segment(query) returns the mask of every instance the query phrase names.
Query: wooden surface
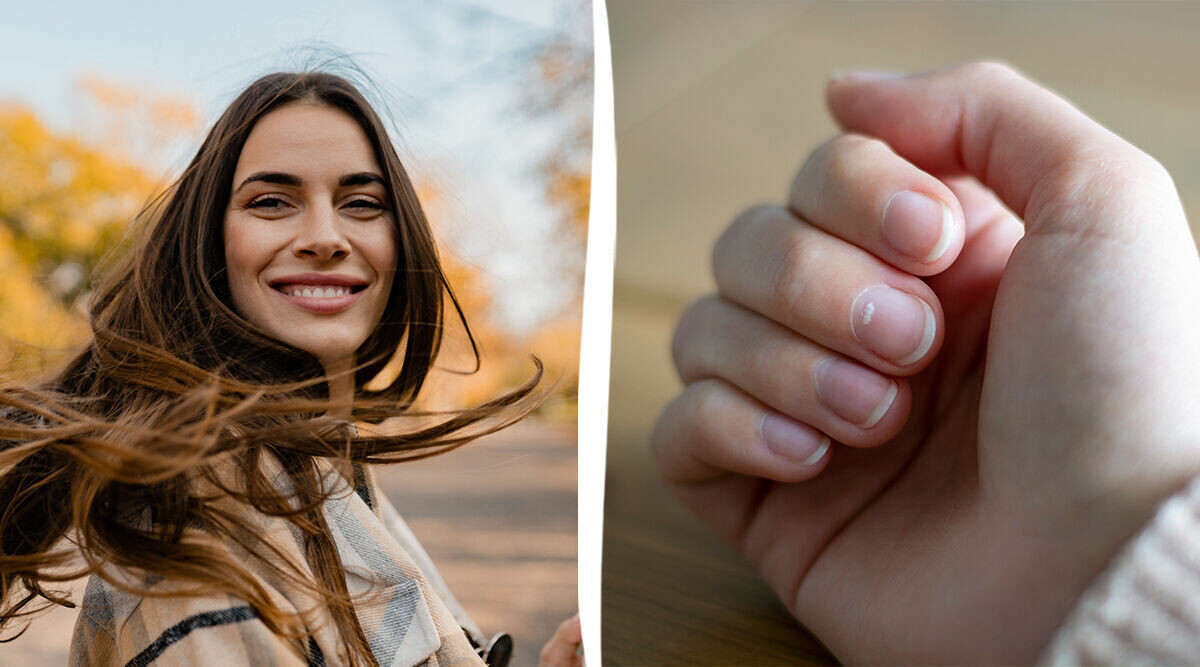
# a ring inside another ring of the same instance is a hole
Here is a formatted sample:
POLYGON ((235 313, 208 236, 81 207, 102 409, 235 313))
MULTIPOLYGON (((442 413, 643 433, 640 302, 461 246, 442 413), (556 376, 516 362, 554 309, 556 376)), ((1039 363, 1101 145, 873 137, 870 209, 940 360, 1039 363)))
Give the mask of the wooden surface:
MULTIPOLYGON (((504 630, 514 636, 513 667, 536 666, 541 648, 561 622, 577 610, 576 521, 576 448, 574 423, 550 423, 530 420, 437 458, 378 468, 379 482, 431 556, 452 591, 479 626, 490 635, 504 630)), ((0 644, 0 666, 45 667, 64 665, 76 611, 60 608, 36 620, 26 634, 12 643, 0 644)), ((83 586, 76 586, 75 600, 80 600, 83 586)))
POLYGON ((833 660, 790 616, 745 563, 690 516, 659 483, 647 442, 657 411, 680 389, 669 360, 669 339, 675 320, 690 301, 712 289, 708 254, 718 234, 739 210, 759 201, 780 201, 797 167, 810 151, 836 131, 824 112, 823 85, 832 71, 857 67, 916 72, 983 58, 1008 60, 1163 162, 1173 174, 1195 229, 1200 213, 1200 84, 1199 4, 912 3, 813 3, 772 1, 608 0, 613 62, 618 160, 618 225, 602 607, 603 654, 605 665, 814 664, 833 660))

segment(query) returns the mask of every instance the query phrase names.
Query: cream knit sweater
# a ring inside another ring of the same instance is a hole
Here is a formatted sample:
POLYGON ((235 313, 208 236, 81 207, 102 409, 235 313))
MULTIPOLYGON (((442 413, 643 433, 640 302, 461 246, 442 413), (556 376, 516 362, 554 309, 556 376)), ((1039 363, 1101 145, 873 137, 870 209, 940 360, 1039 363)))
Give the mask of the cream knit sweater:
POLYGON ((1126 546, 1109 568, 1084 595, 1043 656, 1042 662, 1057 665, 1075 664, 1166 665, 1200 664, 1200 483, 1200 478, 1164 504, 1150 524, 1126 546))

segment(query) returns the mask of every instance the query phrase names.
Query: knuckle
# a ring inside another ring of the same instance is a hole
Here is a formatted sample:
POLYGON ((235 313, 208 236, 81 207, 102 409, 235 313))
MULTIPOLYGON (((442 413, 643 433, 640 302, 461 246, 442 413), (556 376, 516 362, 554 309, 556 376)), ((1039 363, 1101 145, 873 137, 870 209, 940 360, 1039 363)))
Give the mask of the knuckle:
POLYGON ((824 160, 828 177, 836 181, 851 181, 860 171, 859 166, 879 159, 882 154, 892 152, 886 143, 879 139, 849 132, 840 136, 826 144, 824 160))
POLYGON ((692 434, 704 435, 707 430, 703 426, 707 413, 716 403, 717 398, 713 393, 711 385, 716 384, 707 380, 690 384, 662 410, 653 428, 650 440, 653 452, 659 463, 660 473, 669 478, 670 466, 664 465, 664 459, 672 449, 671 444, 692 441, 692 434))
POLYGON ((1129 185, 1155 186, 1171 182, 1171 177, 1163 165, 1148 154, 1132 146, 1126 145, 1123 150, 1113 151, 1102 158, 1092 161, 1099 175, 1109 181, 1129 185))
POLYGON ((676 406, 677 412, 676 418, 679 426, 676 430, 676 435, 686 435, 688 439, 707 438, 720 429, 711 428, 710 424, 715 415, 720 415, 729 399, 719 380, 707 379, 690 384, 680 396, 676 406))
POLYGON ((681 416, 684 422, 690 424, 702 424, 721 407, 724 392, 722 391, 719 383, 711 380, 695 382, 685 392, 687 398, 682 406, 682 412, 681 416))
POLYGON ((711 309, 713 302, 720 298, 713 295, 709 295, 695 302, 688 307, 680 318, 671 340, 671 354, 677 373, 683 379, 690 365, 691 355, 696 345, 696 332, 703 330, 702 322, 706 313, 711 309))
POLYGON ((714 246, 713 253, 714 272, 718 271, 724 257, 728 257, 740 238, 746 234, 750 233, 766 219, 775 214, 781 209, 778 205, 763 203, 751 207, 738 214, 720 236, 714 246))
POLYGON ((1177 202, 1179 198, 1173 178, 1165 166, 1156 159, 1141 150, 1131 147, 1124 155, 1109 162, 1107 173, 1097 180, 1099 184, 1094 189, 1096 198, 1104 197, 1115 202, 1120 202, 1134 209, 1144 206, 1149 201, 1168 201, 1177 202))
POLYGON ((746 247, 746 239, 753 239, 757 236, 756 230, 769 220, 788 213, 780 206, 773 204, 759 204, 740 213, 720 236, 714 246, 712 256, 712 270, 718 286, 725 284, 740 267, 739 257, 746 247))
POLYGON ((660 413, 651 431, 650 438, 651 450, 659 464, 660 471, 663 471, 661 463, 667 442, 674 430, 671 420, 671 414, 681 399, 681 397, 676 397, 673 401, 667 404, 660 413))
POLYGON ((1175 183, 1169 171, 1162 163, 1152 156, 1136 148, 1134 157, 1136 167, 1141 179, 1148 185, 1171 193, 1175 193, 1175 183))
POLYGON ((800 277, 806 272, 821 264, 822 248, 816 236, 804 235, 793 239, 781 251, 779 260, 772 271, 768 286, 769 292, 768 301, 773 312, 786 313, 802 307, 806 299, 806 282, 800 277))
POLYGON ((839 135, 825 145, 835 155, 848 153, 852 155, 865 151, 870 152, 877 150, 885 145, 883 141, 877 138, 853 132, 849 132, 839 135))
POLYGON ((1112 204, 1132 199, 1135 204, 1145 198, 1147 192, 1174 196, 1175 188, 1171 175, 1160 162, 1138 149, 1119 140, 1117 144, 1107 143, 1098 146, 1093 142, 1081 140, 1063 150, 1065 157, 1054 166, 1031 195, 1031 207, 1052 217, 1070 217, 1100 201, 1112 204))
POLYGON ((967 63, 959 68, 959 73, 967 78, 989 81, 998 81, 1024 78, 1014 66, 1005 61, 989 59, 967 63))
POLYGON ((768 203, 760 203, 749 208, 738 214, 717 243, 719 244, 732 234, 738 234, 752 231, 767 219, 778 213, 780 209, 779 205, 768 203))

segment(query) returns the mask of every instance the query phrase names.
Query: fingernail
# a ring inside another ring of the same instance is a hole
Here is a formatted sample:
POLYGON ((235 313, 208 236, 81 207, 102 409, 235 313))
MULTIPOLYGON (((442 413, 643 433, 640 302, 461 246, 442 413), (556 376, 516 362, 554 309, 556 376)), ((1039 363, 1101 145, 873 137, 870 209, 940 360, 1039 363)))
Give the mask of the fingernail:
POLYGON ((767 413, 762 420, 760 428, 763 440, 771 451, 785 458, 803 465, 813 465, 821 460, 830 446, 830 439, 816 430, 773 413, 767 413))
POLYGON ((899 78, 904 75, 892 72, 865 69, 863 70, 839 70, 834 72, 831 76, 831 82, 836 83, 861 83, 899 78))
POLYGON ((898 388, 894 382, 854 363, 835 358, 828 358, 817 365, 815 372, 815 383, 818 396, 824 405, 843 419, 864 429, 874 427, 885 415, 897 396, 898 388))
POLYGON ((954 219, 953 214, 945 203, 914 191, 902 191, 892 196, 885 207, 882 223, 883 235, 888 244, 901 254, 925 263, 934 262, 944 254, 950 243, 954 219))
POLYGON ((922 359, 932 346, 936 327, 936 320, 932 308, 924 301, 909 294, 885 285, 875 285, 863 290, 852 305, 851 326, 853 334, 858 341, 881 357, 901 366, 910 364, 922 359))

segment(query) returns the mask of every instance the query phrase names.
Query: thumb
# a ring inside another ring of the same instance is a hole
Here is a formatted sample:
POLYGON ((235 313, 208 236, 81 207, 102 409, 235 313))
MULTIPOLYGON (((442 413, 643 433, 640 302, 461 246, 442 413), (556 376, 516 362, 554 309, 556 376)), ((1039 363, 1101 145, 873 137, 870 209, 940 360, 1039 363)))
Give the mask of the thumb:
POLYGON ((1007 65, 983 62, 906 78, 864 73, 836 77, 827 88, 827 101, 833 116, 844 129, 876 136, 916 165, 939 176, 969 173, 987 186, 1026 222, 1027 233, 1099 231, 1097 225, 1121 225, 1122 215, 1096 216, 1097 207, 1125 209, 1134 199, 1161 201, 1162 197, 1145 197, 1143 186, 1156 190, 1155 194, 1175 193, 1166 171, 1152 159, 1094 121, 1056 95, 1023 77, 1007 65))
POLYGON ((577 653, 582 641, 582 632, 580 620, 578 613, 560 624, 552 637, 543 647, 539 661, 540 667, 557 667, 561 665, 578 665, 583 664, 577 653))

